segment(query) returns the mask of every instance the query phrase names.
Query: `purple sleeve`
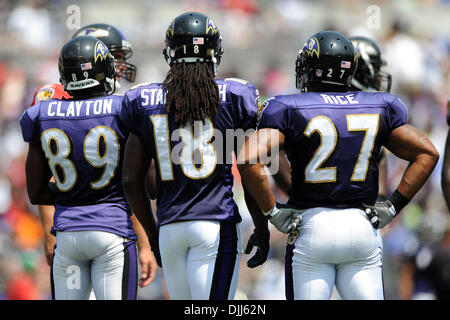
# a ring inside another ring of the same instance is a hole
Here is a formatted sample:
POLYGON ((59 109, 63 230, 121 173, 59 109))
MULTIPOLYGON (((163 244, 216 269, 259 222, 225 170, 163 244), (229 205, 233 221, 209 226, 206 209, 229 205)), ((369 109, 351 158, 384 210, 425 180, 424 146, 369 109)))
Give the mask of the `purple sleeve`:
POLYGON ((262 109, 259 116, 259 120, 258 129, 266 128, 270 128, 277 129, 285 135, 289 129, 288 109, 286 105, 280 102, 275 98, 271 98, 266 100, 262 109))
POLYGON ((39 109, 40 104, 38 103, 32 107, 28 108, 22 115, 20 119, 20 124, 24 141, 28 143, 35 144, 40 144, 39 127, 38 123, 39 119, 39 113, 40 107, 39 109))
POLYGON ((390 96, 387 96, 386 101, 389 105, 390 106, 389 111, 389 118, 390 130, 394 130, 394 129, 407 123, 408 119, 408 112, 406 107, 402 101, 397 97, 392 95, 388 95, 390 96))
POLYGON ((131 94, 131 91, 128 91, 124 96, 122 100, 122 107, 120 113, 120 119, 128 130, 131 132, 135 133, 134 116, 134 106, 135 100, 130 98, 131 94))
POLYGON ((259 95, 258 91, 252 84, 248 83, 245 85, 237 85, 233 84, 230 89, 231 99, 236 111, 237 123, 238 127, 243 129, 244 131, 251 128, 254 129, 256 128, 257 115, 258 113, 259 95))

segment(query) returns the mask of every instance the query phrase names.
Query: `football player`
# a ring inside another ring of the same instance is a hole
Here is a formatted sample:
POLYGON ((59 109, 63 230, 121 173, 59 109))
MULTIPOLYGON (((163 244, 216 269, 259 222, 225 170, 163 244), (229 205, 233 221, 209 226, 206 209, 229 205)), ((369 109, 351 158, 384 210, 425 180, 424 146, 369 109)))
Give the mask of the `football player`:
MULTIPOLYGON (((26 110, 20 120, 24 140, 30 144, 26 164, 27 189, 30 201, 34 204, 55 206, 52 231, 56 236, 56 246, 51 268, 52 292, 53 299, 88 299, 92 287, 97 299, 135 299, 137 291, 137 273, 136 234, 132 228, 131 213, 121 187, 121 176, 124 145, 129 132, 119 121, 122 96, 114 95, 115 73, 114 59, 104 43, 92 36, 78 36, 62 47, 58 64, 61 81, 65 89, 73 98, 68 100, 51 100, 43 101, 26 110), (49 182, 52 176, 56 182, 49 182)), ((156 263, 153 256, 149 272, 150 281, 155 277, 156 263)))
MULTIPOLYGON (((164 82, 144 85, 129 91, 125 94, 121 117, 131 132, 125 151, 123 182, 124 191, 133 211, 151 236, 155 227, 148 219, 152 214, 145 188, 145 176, 151 159, 155 160, 157 179, 157 213, 159 229, 159 244, 163 269, 170 299, 205 299, 222 300, 233 299, 236 291, 241 250, 239 223, 241 219, 237 206, 233 199, 232 150, 219 149, 213 141, 218 139, 217 131, 225 138, 227 130, 233 129, 246 131, 256 127, 258 92, 250 82, 240 79, 214 79, 223 53, 219 31, 212 19, 198 12, 187 12, 175 18, 167 29, 165 40, 166 48, 163 52, 170 69, 164 82)), ((252 241, 268 244, 268 230, 267 219, 258 211, 252 214, 257 232, 252 241)), ((290 217, 290 213, 274 215, 271 220, 275 225, 283 217, 290 217)))
POLYGON ((126 61, 131 58, 134 52, 131 44, 117 28, 109 24, 101 23, 96 23, 85 26, 77 31, 72 38, 82 35, 90 35, 102 41, 108 48, 111 54, 113 55, 116 68, 116 92, 119 92, 121 87, 120 82, 120 78, 126 79, 129 82, 134 83, 136 78, 137 68, 134 64, 132 64, 126 61))
MULTIPOLYGON (((120 87, 120 79, 123 78, 130 82, 135 82, 137 67, 125 61, 133 55, 133 49, 130 43, 126 40, 121 32, 113 26, 106 24, 93 24, 82 28, 74 34, 73 38, 80 35, 88 34, 92 36, 98 36, 106 45, 113 56, 117 74, 115 85, 116 93, 120 87)), ((143 287, 149 284, 151 280, 147 271, 152 263, 151 252, 145 232, 137 219, 132 215, 133 228, 138 237, 137 243, 139 259, 139 263, 141 268, 141 277, 138 284, 143 287)), ((49 206, 39 205, 38 207, 44 230, 44 248, 47 262, 51 267, 51 261, 53 254, 55 242, 55 238, 50 231, 53 224, 54 206, 49 206)), ((55 83, 42 86, 36 92, 33 98, 33 105, 41 101, 52 99, 68 99, 72 98, 64 89, 61 83, 55 83)), ((149 170, 148 182, 150 187, 154 185, 153 181, 154 167, 149 170)))
POLYGON ((286 255, 286 294, 288 299, 330 299, 334 284, 343 299, 383 299, 382 265, 377 228, 382 228, 398 215, 425 183, 437 163, 439 155, 432 143, 421 131, 407 123, 407 109, 398 97, 385 92, 350 91, 351 83, 357 64, 357 57, 353 45, 343 34, 332 31, 322 31, 307 40, 296 59, 296 86, 303 94, 277 96, 269 100, 260 117, 259 130, 247 139, 246 146, 257 145, 250 153, 239 153, 240 170, 243 181, 263 211, 276 207, 266 176, 260 173, 261 165, 250 163, 269 150, 284 149, 292 166, 292 186, 288 205, 301 211, 300 227, 289 234, 286 255), (382 145, 395 155, 410 162, 401 181, 389 199, 383 202, 376 202, 378 194, 378 157, 382 145))
MULTIPOLYGON (((359 57, 357 68, 351 83, 351 91, 383 91, 390 92, 391 84, 392 80, 391 75, 385 72, 381 71, 381 67, 386 65, 386 62, 382 59, 380 47, 372 40, 366 37, 361 36, 349 37, 359 57)), ((279 170, 273 176, 278 187, 287 195, 289 194, 291 183, 290 165, 285 156, 281 151, 280 156, 279 170)), ((379 200, 386 200, 387 188, 387 159, 383 147, 379 159, 379 200)))

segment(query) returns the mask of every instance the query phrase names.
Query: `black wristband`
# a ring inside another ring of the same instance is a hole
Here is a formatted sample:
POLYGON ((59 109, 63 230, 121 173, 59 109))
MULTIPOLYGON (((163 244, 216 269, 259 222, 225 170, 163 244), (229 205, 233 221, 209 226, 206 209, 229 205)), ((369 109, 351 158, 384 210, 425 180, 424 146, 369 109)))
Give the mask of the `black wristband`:
POLYGON ((395 209, 397 214, 410 202, 410 199, 409 199, 404 196, 396 189, 391 196, 389 200, 393 205, 395 209))

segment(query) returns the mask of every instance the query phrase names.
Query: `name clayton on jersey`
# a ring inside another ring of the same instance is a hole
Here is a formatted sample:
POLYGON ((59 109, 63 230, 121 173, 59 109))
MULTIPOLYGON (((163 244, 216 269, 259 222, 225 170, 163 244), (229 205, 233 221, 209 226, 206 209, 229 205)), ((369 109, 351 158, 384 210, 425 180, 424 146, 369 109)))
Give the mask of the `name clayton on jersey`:
POLYGON ((47 115, 50 117, 75 117, 95 115, 106 114, 112 114, 113 99, 100 99, 96 100, 69 101, 68 105, 67 102, 61 101, 55 101, 49 102, 47 110, 47 115))

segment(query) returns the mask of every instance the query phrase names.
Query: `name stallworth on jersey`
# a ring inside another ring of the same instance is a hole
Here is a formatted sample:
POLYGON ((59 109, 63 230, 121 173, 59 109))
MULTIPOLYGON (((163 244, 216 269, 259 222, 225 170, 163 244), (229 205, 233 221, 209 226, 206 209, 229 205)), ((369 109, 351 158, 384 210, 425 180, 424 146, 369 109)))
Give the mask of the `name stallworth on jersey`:
POLYGON ((70 101, 54 101, 48 102, 47 110, 46 115, 50 117, 79 117, 96 115, 107 114, 113 114, 113 98, 105 99, 92 100, 70 101))
MULTIPOLYGON (((165 94, 164 89, 158 88, 142 88, 140 92, 140 95, 142 99, 141 105, 143 106, 152 105, 164 104, 165 102, 165 94)), ((226 94, 227 84, 220 84, 218 86, 220 98, 222 102, 226 102, 226 94)))

